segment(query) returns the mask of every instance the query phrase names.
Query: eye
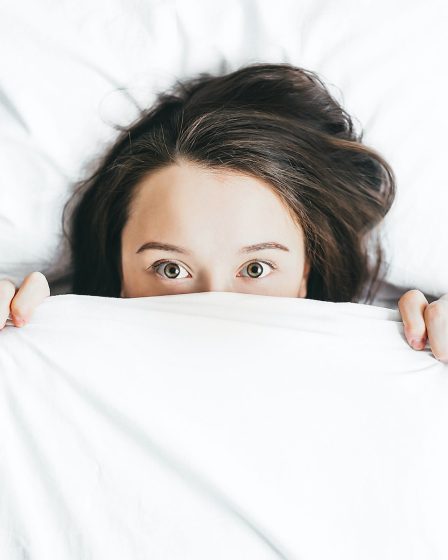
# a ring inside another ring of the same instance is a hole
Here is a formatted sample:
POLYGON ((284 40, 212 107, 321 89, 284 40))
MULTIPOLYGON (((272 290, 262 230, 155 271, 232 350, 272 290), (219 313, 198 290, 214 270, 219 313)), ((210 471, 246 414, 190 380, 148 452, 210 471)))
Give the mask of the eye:
MULTIPOLYGON (((154 270, 158 274, 157 270, 164 264, 163 272, 168 276, 163 276, 164 278, 171 279, 179 279, 177 275, 178 275, 178 270, 183 267, 175 262, 171 261, 158 261, 148 268, 154 270)), ((182 279, 188 277, 186 276, 179 278, 182 279)))
POLYGON ((276 267, 272 262, 268 261, 253 261, 247 265, 246 266, 242 268, 247 268, 249 272, 249 276, 243 275, 244 276, 256 279, 261 278, 265 276, 261 276, 263 268, 265 268, 260 265, 268 265, 272 269, 276 269, 276 267))
MULTIPOLYGON (((162 278, 172 280, 188 278, 188 271, 187 276, 179 277, 179 269, 185 268, 173 261, 166 261, 158 261, 151 265, 148 269, 162 276, 162 278), (158 273, 158 269, 164 265, 163 270, 163 274, 158 273)), ((266 273, 263 277, 262 274, 264 267, 260 265, 266 265, 273 269, 278 268, 271 261, 253 261, 242 268, 248 268, 249 274, 241 276, 256 279, 266 277, 266 273)))

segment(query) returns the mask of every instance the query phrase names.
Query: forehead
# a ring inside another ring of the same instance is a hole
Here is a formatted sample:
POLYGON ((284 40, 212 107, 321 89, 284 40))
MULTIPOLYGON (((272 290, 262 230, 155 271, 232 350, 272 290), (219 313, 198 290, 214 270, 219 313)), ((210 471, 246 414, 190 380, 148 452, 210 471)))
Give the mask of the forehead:
POLYGON ((214 233, 231 238, 242 232, 246 235, 245 242, 259 242, 274 236, 283 235, 283 240, 297 237, 299 228, 294 222, 289 211, 278 195, 269 184, 260 179, 231 170, 206 169, 195 164, 183 162, 165 167, 150 174, 138 185, 130 210, 128 227, 142 230, 148 235, 169 236, 173 231, 179 236, 188 236, 190 231, 197 235, 199 231, 204 235, 214 233))

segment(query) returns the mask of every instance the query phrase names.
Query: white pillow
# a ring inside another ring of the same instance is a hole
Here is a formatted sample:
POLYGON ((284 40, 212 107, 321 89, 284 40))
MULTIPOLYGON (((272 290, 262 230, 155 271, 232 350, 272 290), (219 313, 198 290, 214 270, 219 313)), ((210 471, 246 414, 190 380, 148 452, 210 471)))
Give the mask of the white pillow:
POLYGON ((52 278, 66 269, 69 255, 60 243, 60 212, 74 181, 84 176, 85 165, 117 136, 112 124, 127 124, 137 116, 137 108, 150 105, 156 93, 170 86, 176 79, 222 68, 230 70, 251 62, 289 62, 318 72, 332 92, 365 130, 364 141, 379 151, 391 164, 398 179, 398 195, 382 229, 390 283, 408 288, 417 288, 436 296, 448 292, 448 195, 445 166, 445 132, 448 127, 445 94, 448 84, 448 72, 445 62, 448 40, 445 28, 447 6, 435 0, 426 2, 352 1, 279 0, 275 3, 263 2, 188 0, 179 3, 108 0, 89 1, 11 0, 3 3, 0 27, 0 274, 19 282, 32 270, 40 270, 52 278))
POLYGON ((179 560, 270 559, 276 558, 365 560, 417 558, 448 558, 448 476, 448 383, 448 366, 435 359, 429 348, 416 352, 407 344, 398 312, 367 305, 220 292, 126 299, 65 295, 47 298, 24 328, 6 327, 0 334, 0 489, 0 549, 4 559, 142 558, 179 560))

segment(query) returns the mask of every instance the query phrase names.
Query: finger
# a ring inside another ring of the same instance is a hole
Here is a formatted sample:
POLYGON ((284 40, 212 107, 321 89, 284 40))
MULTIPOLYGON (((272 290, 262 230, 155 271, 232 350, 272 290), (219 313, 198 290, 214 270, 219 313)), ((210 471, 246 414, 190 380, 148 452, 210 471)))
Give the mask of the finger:
POLYGON ((5 326, 9 313, 10 308, 10 304, 16 292, 16 287, 11 281, 7 280, 1 280, 0 283, 0 331, 5 326))
POLYGON ((11 315, 14 325, 18 327, 23 326, 30 318, 35 309, 44 299, 50 295, 50 289, 46 277, 40 272, 31 272, 24 280, 18 291, 14 297, 10 305, 11 315))
POLYGON ((422 292, 418 290, 410 290, 403 295, 398 301, 398 305, 404 325, 405 336, 410 346, 417 350, 421 350, 425 347, 427 338, 427 326, 425 322, 424 314, 425 310, 429 304, 428 301, 422 292))
POLYGON ((425 320, 427 327, 429 341, 433 355, 439 360, 448 364, 448 298, 443 298, 429 304, 425 310, 425 320))

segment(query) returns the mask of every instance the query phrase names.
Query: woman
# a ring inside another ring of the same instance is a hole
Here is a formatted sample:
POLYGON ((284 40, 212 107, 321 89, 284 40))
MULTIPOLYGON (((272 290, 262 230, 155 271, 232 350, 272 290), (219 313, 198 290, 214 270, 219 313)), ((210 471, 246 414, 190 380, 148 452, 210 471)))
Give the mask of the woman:
MULTIPOLYGON (((206 74, 176 83, 171 90, 159 95, 155 104, 121 132, 111 147, 95 162, 92 174, 78 184, 64 211, 63 226, 72 253, 72 293, 112 297, 140 297, 209 291, 231 291, 283 297, 304 297, 329 301, 359 301, 366 292, 370 304, 381 279, 383 251, 374 233, 393 203, 396 188, 393 171, 380 154, 362 143, 362 134, 356 133, 351 119, 314 72, 286 64, 256 63, 221 76, 206 74), (68 234, 65 230, 66 211, 68 216, 68 234)), ((431 304, 419 290, 410 290, 399 299, 407 339, 415 349, 423 349, 428 336, 435 356, 448 361, 448 306, 447 295, 431 304)), ((10 308, 15 326, 26 323, 36 305, 50 293, 44 275, 35 273, 26 278, 18 292, 12 283, 0 282, 4 321, 10 308)))

